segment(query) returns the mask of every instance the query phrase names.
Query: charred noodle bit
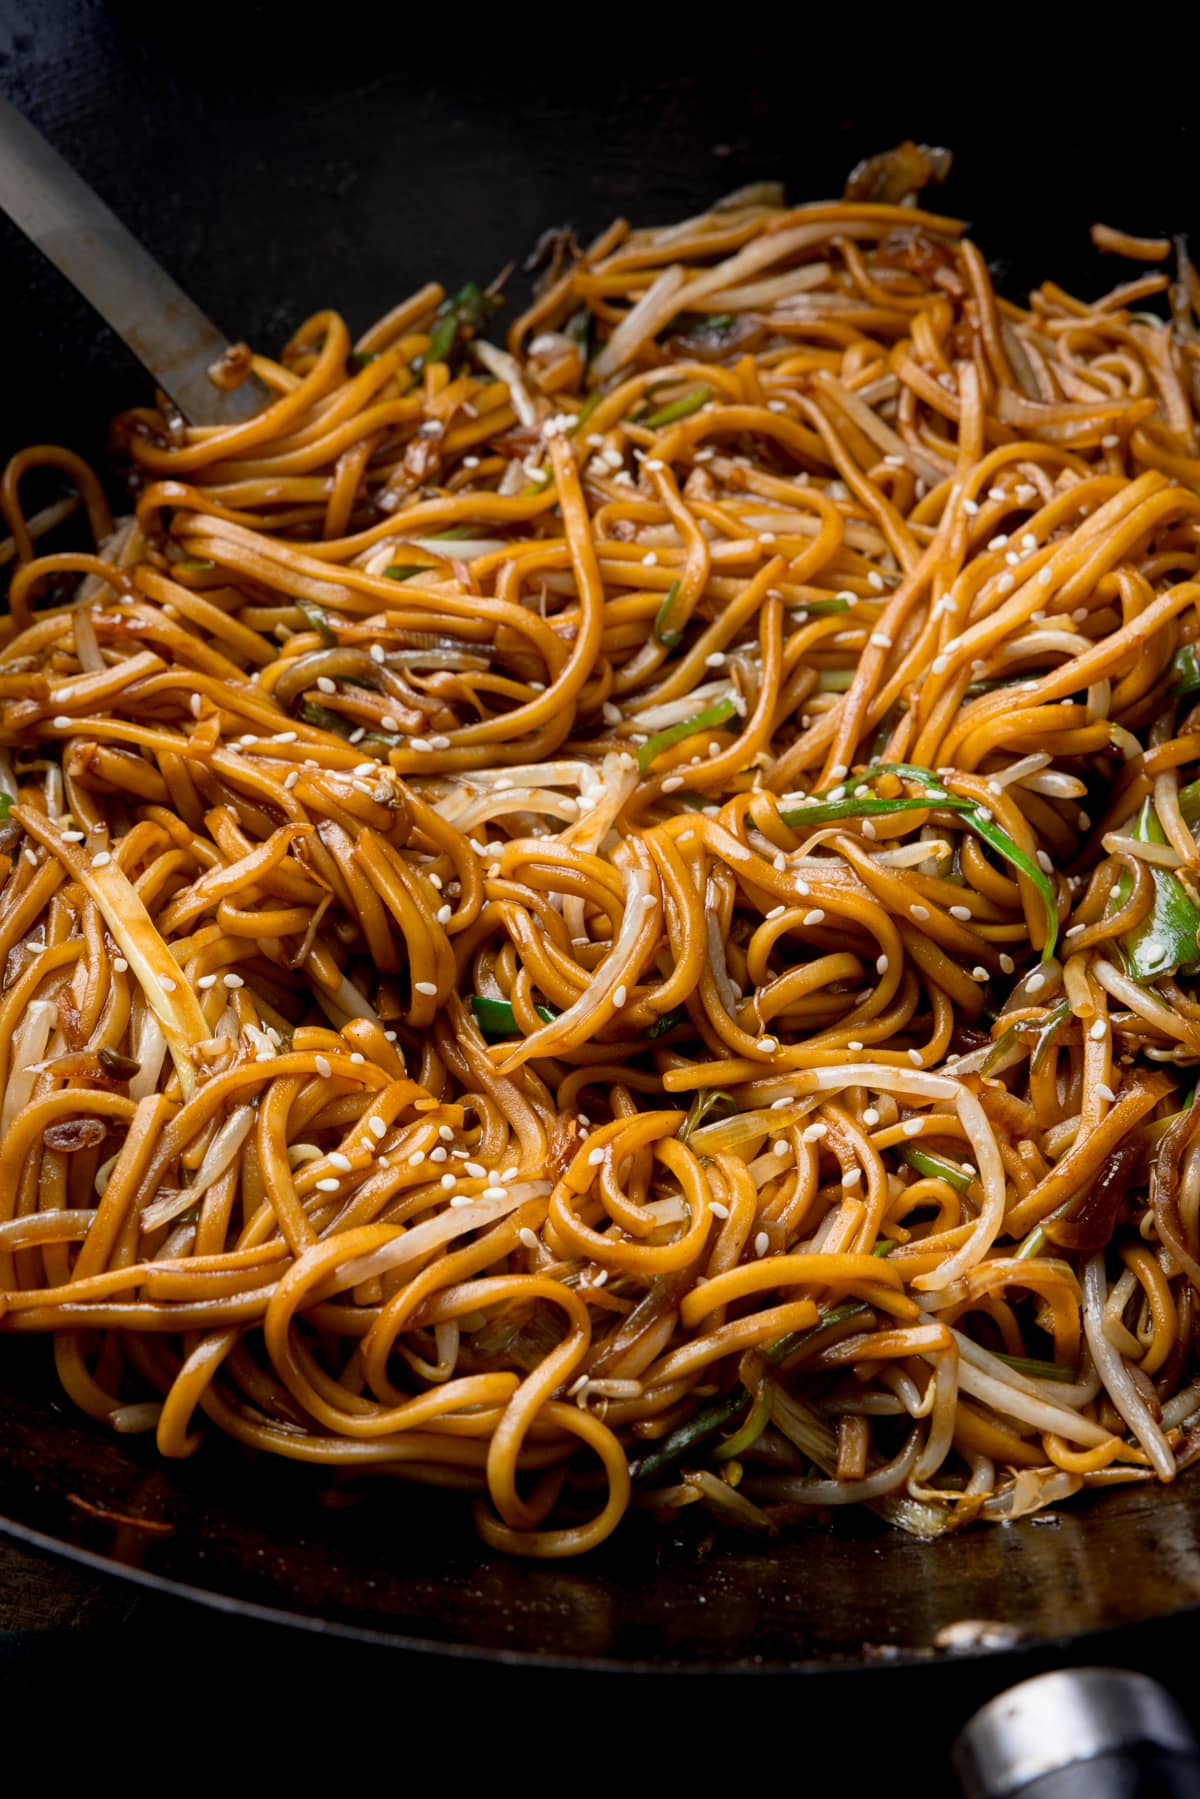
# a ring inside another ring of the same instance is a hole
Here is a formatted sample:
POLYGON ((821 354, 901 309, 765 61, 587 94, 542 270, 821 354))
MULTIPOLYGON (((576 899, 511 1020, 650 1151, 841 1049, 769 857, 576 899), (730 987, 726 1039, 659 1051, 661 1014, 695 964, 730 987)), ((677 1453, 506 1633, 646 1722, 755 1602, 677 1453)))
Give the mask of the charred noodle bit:
MULTIPOLYGON (((1200 1449, 1194 1330, 1200 1272, 1200 940, 1200 353, 1190 263, 1091 304, 1045 285, 1023 310, 998 297, 960 225, 896 201, 940 154, 913 145, 858 170, 850 200, 789 210, 762 188, 666 231, 615 226, 552 277, 500 347, 485 342, 495 296, 425 287, 354 344, 335 313, 310 318, 277 362, 252 358, 273 403, 237 428, 187 431, 148 411, 122 421, 136 511, 113 525, 95 475, 65 450, 27 450, 0 483, 12 585, 0 646, 0 1329, 53 1333, 61 1383, 92 1418, 185 1457, 215 1430, 292 1459, 391 1471, 474 1496, 478 1529, 500 1550, 554 1558, 595 1546, 632 1504, 664 1519, 693 1504, 732 1527, 766 1534, 853 1502, 920 1536, 1031 1511, 1090 1485, 1173 1477, 1200 1449)), ((1100 246, 1156 264, 1170 246, 1101 227, 1100 246)))

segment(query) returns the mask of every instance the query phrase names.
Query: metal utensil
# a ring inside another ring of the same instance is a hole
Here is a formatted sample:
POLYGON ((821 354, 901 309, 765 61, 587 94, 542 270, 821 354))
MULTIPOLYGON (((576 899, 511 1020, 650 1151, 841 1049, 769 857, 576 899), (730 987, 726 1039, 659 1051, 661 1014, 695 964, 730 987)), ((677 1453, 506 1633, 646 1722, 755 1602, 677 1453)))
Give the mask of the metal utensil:
POLYGON ((253 375, 227 390, 210 381, 208 371, 225 353, 229 341, 30 122, 8 101, 0 98, 0 208, 94 308, 142 364, 158 386, 189 421, 228 424, 250 417, 269 397, 253 375))

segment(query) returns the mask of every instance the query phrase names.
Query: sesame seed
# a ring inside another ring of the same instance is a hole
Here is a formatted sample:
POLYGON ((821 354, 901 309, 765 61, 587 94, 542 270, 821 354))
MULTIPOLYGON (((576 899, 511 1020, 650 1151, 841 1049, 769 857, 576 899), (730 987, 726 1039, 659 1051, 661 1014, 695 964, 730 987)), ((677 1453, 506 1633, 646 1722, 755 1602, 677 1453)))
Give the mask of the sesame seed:
POLYGON ((487 1171, 483 1165, 473 1161, 466 1161, 464 1168, 464 1172, 473 1178, 482 1179, 486 1177, 487 1171))
POLYGON ((449 923, 452 917, 452 908, 447 904, 443 904, 437 911, 435 915, 437 921, 440 925, 444 926, 449 923))
POLYGON ((1077 822, 1079 830, 1086 831, 1090 829, 1092 821, 1090 816, 1087 812, 1080 810, 1077 816, 1077 822))
POLYGON ((933 659, 931 666, 931 671, 936 674, 944 672, 949 665, 949 657, 945 654, 940 654, 933 659))
POLYGON ((828 1127, 823 1121, 818 1121, 805 1127, 801 1134, 803 1141, 809 1144, 820 1141, 828 1135, 828 1127))
POLYGON ((862 1116, 864 1125, 872 1129, 880 1123, 880 1114, 876 1108, 872 1107, 867 1107, 862 1116))
POLYGON ((771 1244, 768 1234, 765 1230, 759 1232, 754 1239, 754 1253, 759 1258, 765 1257, 771 1244))
POLYGON ((196 983, 199 990, 206 991, 212 988, 215 984, 217 978, 215 974, 207 974, 200 977, 196 983))
POLYGON ((1153 937, 1145 939, 1142 947, 1146 956, 1153 961, 1159 960, 1165 953, 1165 947, 1162 941, 1153 937))
POLYGON ((756 1047, 759 1052, 765 1054, 772 1054, 776 1052, 779 1046, 777 1039, 771 1036, 764 1036, 757 1041, 756 1047))
POLYGON ((386 1135, 387 1125, 383 1119, 375 1114, 367 1119, 367 1127, 376 1140, 380 1140, 386 1135))
POLYGON ((772 1101, 770 1109, 775 1110, 783 1109, 789 1107, 793 1102, 789 1096, 784 1096, 772 1101))
POLYGON ((949 909, 950 916, 958 921, 965 922, 970 920, 972 916, 970 909, 968 907, 959 905, 952 905, 949 909))
POLYGON ((432 751, 433 747, 431 743, 426 739, 415 736, 409 739, 409 748, 418 753, 428 753, 432 751))
POLYGON ((360 1052, 352 1052, 349 1058, 352 1064, 361 1065, 365 1064, 365 1056, 360 1052))
POLYGON ((920 1052, 914 1048, 910 1048, 907 1053, 909 1061, 916 1067, 922 1066, 922 1057, 920 1052))
POLYGON ((451 1208, 458 1209, 468 1206, 473 1203, 471 1196, 463 1194, 453 1194, 448 1201, 451 1208))
POLYGON ((712 1214, 720 1220, 724 1220, 728 1218, 728 1208, 719 1202, 714 1201, 710 1203, 710 1210, 712 1214))
POLYGON ((718 668, 725 665, 727 658, 725 652, 718 650, 708 654, 705 659, 705 666, 712 668, 718 668))
POLYGON ((657 552, 650 550, 642 558, 642 562, 644 566, 653 566, 657 565, 658 559, 657 552))
POLYGON ((126 958, 118 956, 113 960, 113 970, 118 973, 123 973, 128 970, 129 964, 126 958))
POLYGON ((165 992, 174 992, 177 984, 171 977, 160 977, 160 986, 165 992))
POLYGON ((892 647, 892 640, 886 633, 875 631, 870 634, 868 641, 871 646, 887 650, 892 647))
POLYGON ((881 954, 876 961, 876 969, 878 974, 884 975, 888 972, 890 964, 889 957, 885 954, 881 954))
POLYGON ((1013 974, 1015 967, 1014 959, 1007 952, 1001 952, 999 959, 1002 971, 1006 974, 1013 974))
POLYGON ((451 748, 451 741, 449 737, 444 735, 438 734, 433 736, 428 740, 431 748, 436 751, 441 751, 451 748))
POLYGON ((972 978, 978 982, 987 982, 990 978, 989 972, 983 965, 976 965, 972 970, 972 978))
POLYGON ((876 592, 884 592, 886 585, 883 577, 877 570, 870 570, 867 576, 868 585, 876 592))
POLYGON ((868 818, 863 818, 860 822, 861 834, 868 839, 875 839, 877 836, 877 829, 874 823, 868 818))
POLYGON ((73 830, 68 830, 61 833, 63 840, 69 842, 81 842, 85 840, 85 833, 73 830))
POLYGON ((770 921, 779 918, 785 914, 786 908, 783 904, 779 904, 770 909, 765 915, 765 920, 770 921))
POLYGON ((923 1127, 921 1118, 912 1118, 903 1122, 902 1129, 905 1135, 912 1137, 919 1135, 923 1127))
POLYGON ((332 1068, 328 1059, 322 1055, 317 1055, 314 1059, 314 1063, 317 1075, 323 1078, 330 1078, 332 1075, 332 1068))
POLYGON ((662 780, 661 784, 663 793, 676 791, 684 787, 685 783, 684 777, 680 775, 671 775, 662 780))
POLYGON ((853 1053, 858 1053, 863 1051, 865 1046, 862 1040, 850 1040, 847 1045, 847 1049, 853 1053))
POLYGON ((1104 434, 1100 439, 1100 446, 1106 448, 1115 448, 1119 446, 1121 440, 1118 434, 1112 433, 1104 434))
POLYGON ((329 677, 322 675, 317 677, 316 684, 319 691, 327 695, 331 695, 336 693, 336 683, 329 677))
POLYGON ((51 720, 53 728, 61 730, 70 729, 75 722, 69 715, 57 715, 51 720))
POLYGON ((293 770, 286 775, 283 783, 284 789, 290 791, 297 783, 299 779, 299 771, 293 770))
POLYGON ((598 1147, 590 1151, 588 1157, 588 1164, 591 1166, 600 1166, 605 1161, 605 1152, 603 1148, 598 1147))
POLYGON ((1107 1028, 1105 1022, 1098 1018, 1091 1026, 1089 1030, 1089 1035, 1092 1040, 1097 1041, 1103 1041, 1107 1034, 1107 1028))
POLYGON ((813 908, 804 915, 803 922, 804 926, 818 926, 824 922, 825 918, 825 913, 823 909, 819 908, 813 908))
POLYGON ((483 1199, 494 1200, 502 1200, 508 1198, 508 1192, 507 1188, 501 1185, 493 1185, 485 1188, 482 1195, 483 1199))
POLYGON ((342 1172, 350 1172, 352 1165, 349 1158, 343 1152, 332 1152, 328 1158, 330 1165, 342 1172))
POLYGON ((199 717, 203 702, 203 696, 197 692, 190 695, 189 706, 191 711, 194 716, 199 717))
POLYGON ((414 983, 414 988, 416 992, 429 997, 436 996, 438 989, 436 983, 425 981, 419 981, 414 983))
POLYGON ((223 984, 227 989, 234 990, 244 986, 244 981, 241 976, 232 972, 222 975, 222 980, 223 984))
POLYGON ((333 1177, 325 1177, 317 1180, 315 1186, 318 1191, 329 1193, 337 1193, 340 1188, 340 1181, 333 1177))
POLYGON ((429 1160, 434 1163, 441 1164, 445 1163, 448 1159, 448 1152, 445 1146, 439 1144, 432 1149, 429 1153, 429 1160))
POLYGON ((963 500, 963 509, 968 515, 973 516, 977 514, 979 510, 979 503, 970 497, 963 500))
POLYGON ((1035 972, 1028 977, 1026 983, 1026 990, 1031 994, 1039 992, 1045 985, 1045 976, 1040 972, 1035 972))
POLYGON ((1115 1100, 1115 1094, 1112 1088, 1106 1083, 1099 1083, 1096 1088, 1097 1095, 1100 1099, 1110 1103, 1115 1100))
POLYGON ((93 858, 92 866, 95 868, 101 868, 109 865, 112 861, 112 857, 110 853, 106 851, 102 851, 93 858))
POLYGON ((612 998, 614 1006, 617 1010, 623 1008, 627 1002, 628 996, 627 988, 624 984, 620 984, 614 991, 612 998))
POLYGON ((909 909, 911 916, 915 919, 922 922, 928 920, 930 916, 929 909, 919 903, 912 903, 909 909))
POLYGON ((1036 857, 1037 862, 1044 873, 1049 874, 1053 872, 1053 863, 1049 855, 1043 850, 1038 850, 1036 857))
POLYGON ((856 1166, 846 1171, 842 1178, 844 1187, 858 1186, 862 1178, 862 1170, 856 1166))
POLYGON ((439 1183, 440 1187, 443 1192, 451 1192, 454 1188, 456 1184, 456 1177, 454 1173, 447 1172, 440 1176, 439 1183))

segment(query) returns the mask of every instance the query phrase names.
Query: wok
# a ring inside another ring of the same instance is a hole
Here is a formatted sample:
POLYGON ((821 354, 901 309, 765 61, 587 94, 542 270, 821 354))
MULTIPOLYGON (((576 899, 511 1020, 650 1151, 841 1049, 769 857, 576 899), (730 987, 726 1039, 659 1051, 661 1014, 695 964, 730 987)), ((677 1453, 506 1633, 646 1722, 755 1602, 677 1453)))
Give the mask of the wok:
MULTIPOLYGON (((244 6, 173 25, 157 11, 60 1, 28 8, 0 3, 0 82, 200 303, 232 333, 273 348, 318 305, 335 304, 359 327, 424 278, 488 280, 550 225, 570 218, 584 235, 620 211, 639 222, 672 220, 754 177, 781 176, 792 199, 834 193, 857 157, 909 135, 955 148, 955 168, 938 204, 965 212, 1012 295, 1044 276, 1093 292, 1128 272, 1090 251, 1086 228, 1095 217, 1148 234, 1197 224, 1189 124, 1162 117, 1111 130, 1080 83, 1078 99, 1021 108, 1015 93, 958 92, 954 69, 927 59, 900 84, 885 63, 853 79, 801 80, 837 52, 809 28, 794 49, 682 58, 678 52, 551 46, 506 57, 459 19, 419 37, 366 29, 351 43, 244 6)), ((211 1443, 192 1463, 172 1464, 75 1416, 50 1377, 48 1345, 0 1338, 0 1528, 39 1544, 227 1606, 399 1645, 643 1668, 840 1668, 929 1659, 938 1630, 965 1617, 1000 1620, 1034 1648, 1092 1631, 1139 1625, 1200 1604, 1200 1475, 1171 1488, 1122 1488, 1035 1520, 926 1545, 856 1519, 760 1547, 688 1527, 656 1528, 637 1520, 577 1565, 511 1564, 476 1545, 461 1501, 387 1481, 334 1481, 211 1443), (141 1520, 114 1524, 97 1506, 141 1520)), ((5 448, 51 437, 102 458, 108 415, 145 397, 144 376, 36 255, 4 226, 5 448)))

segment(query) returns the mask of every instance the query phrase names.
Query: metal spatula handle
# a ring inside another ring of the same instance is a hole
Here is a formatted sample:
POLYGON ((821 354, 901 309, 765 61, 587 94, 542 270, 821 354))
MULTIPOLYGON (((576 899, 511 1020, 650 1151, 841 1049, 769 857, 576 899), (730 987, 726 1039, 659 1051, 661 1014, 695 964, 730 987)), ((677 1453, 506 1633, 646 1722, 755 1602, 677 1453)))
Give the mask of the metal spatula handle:
POLYGON ((227 391, 209 381, 206 370, 221 357, 229 341, 150 255, 88 185, 13 105, 0 97, 0 208, 103 317, 190 422, 231 424, 248 417, 265 403, 265 390, 253 376, 227 391))

